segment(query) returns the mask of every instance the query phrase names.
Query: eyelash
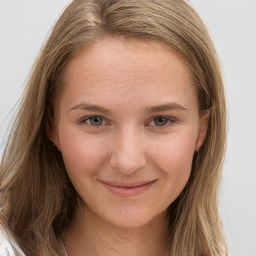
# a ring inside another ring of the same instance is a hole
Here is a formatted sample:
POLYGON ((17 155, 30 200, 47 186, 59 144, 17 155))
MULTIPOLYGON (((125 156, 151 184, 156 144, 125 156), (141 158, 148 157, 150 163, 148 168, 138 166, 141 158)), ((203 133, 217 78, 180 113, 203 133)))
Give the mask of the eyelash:
MULTIPOLYGON (((158 127, 156 128, 158 129, 162 129, 175 125, 176 122, 177 124, 177 120, 175 118, 167 116, 163 116, 159 115, 161 116, 157 116, 150 118, 150 119, 147 123, 146 121, 146 126, 158 127), (156 119, 162 119, 167 122, 166 123, 162 125, 156 125, 156 123, 152 124, 154 125, 150 124, 153 122, 156 122, 156 119)), ((82 125, 84 124, 89 126, 90 127, 98 129, 102 127, 104 125, 108 124, 107 120, 104 117, 96 115, 94 116, 89 116, 80 120, 80 121, 77 123, 82 125), (94 126, 91 122, 93 118, 94 119, 98 119, 97 118, 101 119, 102 123, 101 123, 97 125, 95 124, 94 126), (87 123, 88 120, 90 123, 87 123)))
POLYGON ((100 118, 105 125, 106 121, 104 117, 100 116, 96 116, 98 115, 94 116, 90 116, 82 119, 77 123, 82 124, 87 124, 87 125, 95 127, 99 127, 103 125, 102 123, 98 125, 88 124, 87 121, 89 121, 93 119, 100 118))
POLYGON ((167 122, 165 124, 161 125, 156 125, 156 123, 153 125, 151 125, 158 128, 159 129, 163 129, 173 125, 175 125, 176 121, 177 122, 175 118, 167 116, 156 116, 150 119, 151 120, 148 124, 149 127, 150 125, 151 127, 150 123, 155 122, 156 122, 156 119, 163 119, 167 122))

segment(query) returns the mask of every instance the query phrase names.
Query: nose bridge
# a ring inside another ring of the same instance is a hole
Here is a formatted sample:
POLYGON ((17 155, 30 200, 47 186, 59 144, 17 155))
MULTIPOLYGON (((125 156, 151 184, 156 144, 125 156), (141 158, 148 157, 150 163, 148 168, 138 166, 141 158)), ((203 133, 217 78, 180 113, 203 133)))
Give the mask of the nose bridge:
POLYGON ((120 129, 120 130, 116 136, 115 141, 113 144, 113 148, 112 153, 110 159, 110 165, 114 168, 121 172, 125 175, 129 175, 141 168, 145 165, 146 161, 145 150, 145 146, 143 142, 143 135, 141 131, 135 127, 129 126, 124 129, 120 129))

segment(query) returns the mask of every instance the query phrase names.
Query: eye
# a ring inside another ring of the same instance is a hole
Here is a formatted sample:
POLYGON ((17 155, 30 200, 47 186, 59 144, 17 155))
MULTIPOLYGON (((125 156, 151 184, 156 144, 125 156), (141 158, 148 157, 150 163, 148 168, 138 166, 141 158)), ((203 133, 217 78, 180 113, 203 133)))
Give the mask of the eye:
POLYGON ((153 119, 154 124, 157 126, 164 126, 168 123, 169 119, 165 117, 159 116, 161 117, 157 117, 153 119))
POLYGON ((158 117, 154 117, 149 123, 150 126, 160 127, 164 127, 169 125, 173 125, 175 123, 175 119, 170 117, 162 116, 156 116, 158 117))
POLYGON ((84 119, 79 123, 82 123, 80 124, 85 123, 92 126, 100 126, 104 124, 105 122, 105 121, 102 117, 98 116, 90 116, 92 117, 87 117, 89 118, 84 119))

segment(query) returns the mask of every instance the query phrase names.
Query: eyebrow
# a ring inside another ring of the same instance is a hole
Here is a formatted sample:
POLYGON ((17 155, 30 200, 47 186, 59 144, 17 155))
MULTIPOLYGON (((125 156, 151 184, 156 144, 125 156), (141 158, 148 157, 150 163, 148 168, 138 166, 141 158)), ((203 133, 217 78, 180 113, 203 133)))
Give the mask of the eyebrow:
POLYGON ((171 103, 170 103, 154 106, 145 108, 147 113, 158 112, 172 110, 177 110, 188 111, 188 109, 184 106, 180 104, 173 102, 171 103))
POLYGON ((100 112, 104 114, 109 114, 111 111, 108 109, 104 107, 98 105, 85 103, 81 103, 71 108, 69 111, 73 110, 78 109, 86 110, 96 112, 100 112))
MULTIPOLYGON (((147 107, 145 110, 146 113, 160 112, 162 111, 177 110, 188 111, 188 109, 184 106, 180 104, 173 102, 171 103, 163 104, 150 107, 147 107)), ((93 104, 83 103, 81 103, 71 108, 69 111, 73 110, 78 109, 86 110, 96 112, 100 112, 104 114, 110 114, 111 112, 111 110, 101 106, 93 104)))

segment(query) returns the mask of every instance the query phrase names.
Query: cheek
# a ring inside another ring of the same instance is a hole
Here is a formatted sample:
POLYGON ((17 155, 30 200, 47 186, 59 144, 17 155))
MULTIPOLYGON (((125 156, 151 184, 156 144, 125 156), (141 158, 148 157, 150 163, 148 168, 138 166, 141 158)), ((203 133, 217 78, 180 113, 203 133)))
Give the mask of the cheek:
POLYGON ((96 141, 89 136, 85 136, 84 132, 78 133, 66 132, 62 134, 60 142, 61 146, 61 151, 66 168, 69 175, 78 179, 85 175, 92 175, 97 172, 100 168, 101 164, 104 162, 105 152, 101 142, 100 141, 96 141))
POLYGON ((183 166, 191 165, 191 162, 195 151, 196 137, 195 135, 187 133, 186 135, 182 135, 172 136, 156 143, 155 144, 153 154, 159 159, 158 161, 163 163, 163 167, 166 166, 171 166, 175 165, 179 166, 183 166))
POLYGON ((195 150, 195 136, 191 136, 190 137, 188 133, 186 136, 177 136, 158 144, 155 148, 154 155, 155 162, 162 171, 163 178, 165 185, 166 193, 171 191, 175 198, 182 190, 187 182, 191 172, 192 162, 195 150))

